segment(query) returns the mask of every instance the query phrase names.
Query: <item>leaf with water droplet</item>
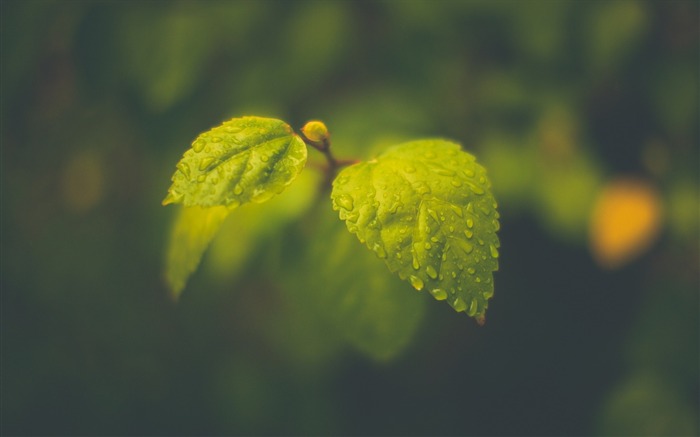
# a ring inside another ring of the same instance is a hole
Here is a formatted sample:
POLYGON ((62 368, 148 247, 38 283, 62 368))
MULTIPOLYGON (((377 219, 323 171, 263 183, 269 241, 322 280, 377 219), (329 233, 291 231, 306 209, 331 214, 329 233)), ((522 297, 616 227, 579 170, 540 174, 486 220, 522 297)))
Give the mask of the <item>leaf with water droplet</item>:
POLYGON ((314 172, 303 172, 291 187, 280 195, 262 204, 250 204, 230 215, 231 208, 226 206, 202 207, 181 207, 177 212, 165 255, 165 278, 173 296, 177 298, 182 291, 190 275, 196 270, 205 251, 211 242, 211 247, 207 265, 208 269, 207 273, 216 276, 220 279, 233 280, 253 255, 258 245, 271 234, 279 232, 290 222, 296 219, 310 208, 316 198, 316 188, 320 180, 319 174, 314 172))
POLYGON ((295 179, 306 163, 307 147, 301 138, 293 132, 290 126, 280 120, 257 117, 244 117, 230 119, 221 125, 199 135, 182 157, 172 178, 172 184, 162 204, 181 203, 187 206, 227 206, 231 208, 250 202, 261 203, 280 193, 295 179))
POLYGON ((482 322, 493 290, 492 272, 498 269, 498 215, 485 169, 477 163, 472 155, 461 150, 460 145, 444 140, 420 140, 395 146, 373 160, 346 167, 338 176, 332 190, 333 206, 359 240, 372 250, 379 244, 382 248, 381 254, 389 269, 408 281, 417 290, 427 290, 438 300, 444 300, 458 312, 464 312, 482 322), (395 203, 400 203, 402 207, 396 208, 395 203), (444 290, 450 290, 450 298, 444 290))

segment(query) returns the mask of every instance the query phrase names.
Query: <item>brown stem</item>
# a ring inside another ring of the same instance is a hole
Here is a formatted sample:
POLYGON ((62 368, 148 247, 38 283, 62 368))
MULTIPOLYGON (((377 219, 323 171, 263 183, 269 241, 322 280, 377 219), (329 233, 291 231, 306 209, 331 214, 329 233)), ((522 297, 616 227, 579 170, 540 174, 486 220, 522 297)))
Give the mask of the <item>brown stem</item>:
POLYGON ((327 166, 323 168, 324 174, 323 186, 330 186, 339 168, 351 165, 361 161, 354 159, 336 159, 332 153, 331 148, 330 138, 326 137, 321 141, 314 141, 309 139, 303 134, 300 136, 307 145, 321 152, 327 160, 327 166))

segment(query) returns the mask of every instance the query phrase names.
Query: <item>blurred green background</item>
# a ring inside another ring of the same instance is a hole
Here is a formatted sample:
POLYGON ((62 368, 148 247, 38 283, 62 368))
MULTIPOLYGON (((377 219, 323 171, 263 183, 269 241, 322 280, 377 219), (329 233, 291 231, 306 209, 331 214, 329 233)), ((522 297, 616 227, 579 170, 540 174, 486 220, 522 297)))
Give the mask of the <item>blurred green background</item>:
POLYGON ((465 435, 696 435, 699 431, 699 136, 698 132, 699 9, 696 1, 196 1, 104 2, 2 1, 2 433, 6 435, 218 435, 222 434, 465 435), (328 273, 325 262, 345 265, 337 255, 345 243, 320 237, 331 203, 291 194, 266 210, 244 209, 214 244, 177 304, 170 300, 163 279, 163 256, 175 209, 160 206, 178 159, 197 135, 233 116, 272 116, 298 127, 313 117, 327 122, 339 157, 369 158, 386 146, 408 139, 437 135, 458 141, 488 168, 502 218, 500 268, 485 327, 399 282, 404 297, 379 304, 400 331, 386 348, 363 330, 374 309, 350 322, 330 310, 345 293, 384 292, 382 279, 371 288, 328 273), (642 196, 605 191, 622 177, 628 179, 642 196), (635 228, 622 244, 604 239, 635 228), (611 196, 596 217, 597 198, 611 196))

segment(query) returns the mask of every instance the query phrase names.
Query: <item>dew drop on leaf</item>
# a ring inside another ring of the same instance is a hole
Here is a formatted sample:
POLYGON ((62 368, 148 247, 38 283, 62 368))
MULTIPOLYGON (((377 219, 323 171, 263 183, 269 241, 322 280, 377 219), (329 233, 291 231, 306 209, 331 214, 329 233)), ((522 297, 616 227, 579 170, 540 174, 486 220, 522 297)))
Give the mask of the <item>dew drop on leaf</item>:
POLYGON ((472 184, 470 184, 470 188, 474 193, 479 195, 483 195, 485 192, 482 188, 476 185, 472 184))
POLYGON ((426 267, 426 272, 427 274, 430 278, 435 279, 437 278, 437 273, 434 267, 429 265, 429 266, 426 267))
POLYGON ((473 299, 470 304, 469 309, 467 314, 470 316, 474 316, 476 313, 478 309, 478 303, 476 299, 473 299))
POLYGON ((458 312, 462 312, 466 310, 467 306, 464 300, 460 298, 456 298, 453 302, 453 306, 454 310, 458 312))
POLYGON ((411 284, 416 290, 420 291, 424 287, 424 283, 423 282, 419 277, 412 275, 409 278, 411 284))
POLYGON ((350 195, 344 194, 340 196, 339 196, 335 199, 336 205, 348 211, 351 211, 354 207, 354 201, 353 199, 350 195))
POLYGON ((200 162, 198 168, 201 171, 206 171, 215 160, 215 159, 211 157, 206 157, 208 158, 203 158, 200 162))
POLYGON ((191 173, 190 167, 187 163, 183 162, 179 162, 176 166, 178 170, 180 170, 186 178, 189 178, 191 173))
POLYGON ((419 270, 420 268, 420 264, 414 252, 413 256, 412 265, 412 266, 414 270, 419 270))
POLYGON ((383 259, 387 257, 387 254, 383 246, 379 243, 375 243, 373 246, 373 250, 378 257, 383 259))
POLYGON ((436 289, 432 289, 430 292, 435 299, 441 301, 441 300, 445 300, 447 298, 447 294, 444 290, 437 288, 436 289))
POLYGON ((495 245, 491 244, 490 247, 490 252, 492 257, 494 258, 498 258, 499 256, 499 254, 497 248, 496 249, 495 245))
POLYGON ((206 141, 205 140, 200 138, 193 142, 192 147, 193 150, 198 153, 202 151, 206 145, 206 141))

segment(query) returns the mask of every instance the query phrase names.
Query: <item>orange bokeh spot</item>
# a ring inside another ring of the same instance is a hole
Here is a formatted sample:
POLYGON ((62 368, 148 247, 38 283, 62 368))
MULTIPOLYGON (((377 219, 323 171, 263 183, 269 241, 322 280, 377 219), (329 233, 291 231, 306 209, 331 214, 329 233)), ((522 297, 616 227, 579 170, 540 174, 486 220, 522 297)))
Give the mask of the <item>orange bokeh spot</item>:
POLYGON ((617 268, 627 263, 647 250, 658 236, 662 218, 662 202, 656 189, 648 183, 641 180, 629 178, 620 178, 609 183, 601 189, 597 198, 590 221, 589 245, 596 260, 602 267, 613 269, 617 268))

